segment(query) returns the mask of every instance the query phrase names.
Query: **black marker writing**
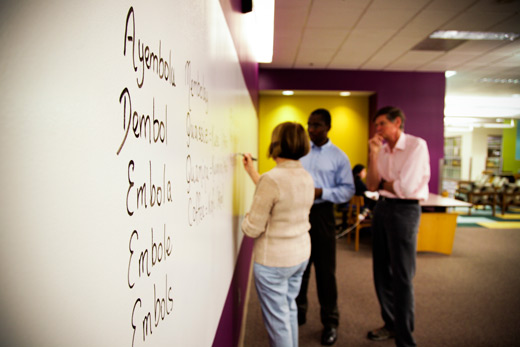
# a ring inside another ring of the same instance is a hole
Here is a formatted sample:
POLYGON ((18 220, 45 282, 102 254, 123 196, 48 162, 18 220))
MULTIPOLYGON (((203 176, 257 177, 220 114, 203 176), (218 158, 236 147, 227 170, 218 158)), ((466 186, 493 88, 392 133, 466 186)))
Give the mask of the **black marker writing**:
POLYGON ((155 98, 152 99, 152 115, 148 114, 140 114, 136 111, 132 109, 131 97, 128 88, 124 88, 120 96, 119 101, 123 106, 123 123, 124 137, 116 154, 119 155, 127 140, 131 128, 132 133, 136 139, 148 139, 148 144, 161 142, 167 146, 167 136, 168 132, 167 125, 167 105, 165 105, 164 120, 156 119, 155 110, 155 98))
POLYGON ((162 290, 158 290, 157 286, 154 282, 153 289, 153 297, 152 306, 149 311, 145 309, 144 313, 137 309, 138 303, 141 310, 143 303, 143 299, 139 298, 134 302, 130 323, 133 331, 132 346, 134 345, 136 334, 139 332, 135 323, 141 319, 142 325, 142 339, 144 343, 147 337, 153 334, 153 329, 158 327, 161 321, 163 321, 172 313, 174 304, 173 301, 173 289, 171 285, 168 285, 168 278, 165 274, 165 285, 164 293, 162 290))
POLYGON ((200 79, 197 70, 197 74, 196 78, 192 78, 191 67, 191 61, 186 61, 185 68, 185 83, 188 87, 188 106, 191 110, 191 98, 196 98, 204 102, 206 107, 206 115, 208 112, 208 106, 209 98, 207 88, 205 87, 204 76, 202 78, 202 82, 200 79))
POLYGON ((139 234, 137 230, 133 231, 130 238, 129 245, 130 256, 129 257, 128 271, 127 275, 129 288, 132 289, 135 284, 134 278, 140 279, 143 276, 150 277, 152 273, 153 268, 166 261, 172 254, 173 247, 170 235, 166 235, 166 225, 164 225, 163 233, 163 237, 154 240, 154 231, 151 227, 151 237, 149 243, 149 249, 146 245, 145 247, 146 241, 139 243, 139 234), (137 252, 138 256, 133 254, 137 252))
POLYGON ((160 206, 166 202, 170 203, 173 201, 172 194, 172 185, 170 180, 166 181, 166 164, 163 165, 162 185, 154 183, 152 179, 152 162, 149 160, 149 186, 146 182, 134 188, 135 183, 132 175, 135 165, 133 160, 130 160, 128 167, 128 179, 129 187, 127 191, 126 206, 128 215, 132 216, 136 210, 144 206, 145 209, 149 207, 160 206), (135 200, 135 205, 131 203, 135 200))
POLYGON ((175 75, 172 63, 171 62, 171 49, 169 52, 169 58, 168 63, 162 56, 161 42, 159 39, 159 53, 157 54, 152 51, 149 46, 142 43, 140 39, 136 40, 135 27, 136 29, 135 19, 135 15, 133 7, 130 7, 127 16, 125 26, 125 32, 123 48, 123 55, 126 56, 127 50, 127 44, 131 49, 133 69, 136 73, 138 71, 138 67, 136 63, 136 43, 137 45, 137 56, 138 54, 141 70, 141 82, 137 76, 137 84, 140 89, 144 85, 145 70, 150 70, 157 75, 160 79, 164 80, 175 87, 175 75))

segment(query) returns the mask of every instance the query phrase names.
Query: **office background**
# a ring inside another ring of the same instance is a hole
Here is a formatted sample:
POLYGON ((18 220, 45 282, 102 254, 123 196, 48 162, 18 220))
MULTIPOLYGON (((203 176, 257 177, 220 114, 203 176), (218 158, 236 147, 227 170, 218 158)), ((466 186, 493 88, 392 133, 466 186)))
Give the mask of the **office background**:
MULTIPOLYGON (((170 344, 230 346, 238 344, 243 327, 251 263, 252 240, 241 235, 239 225, 250 203, 254 187, 241 169, 237 152, 252 152, 264 157, 269 128, 285 117, 304 123, 312 108, 325 107, 333 109, 333 138, 356 163, 366 161, 366 142, 371 133, 370 117, 377 108, 390 104, 402 107, 407 115, 406 132, 425 138, 430 148, 432 172, 431 191, 440 192, 440 162, 444 155, 444 112, 447 80, 442 69, 434 71, 369 70, 322 66, 311 68, 258 65, 254 56, 246 19, 240 0, 159 1, 153 4, 121 0, 108 4, 98 1, 77 4, 61 1, 48 3, 3 1, 1 7, 1 128, 5 131, 1 139, 2 179, 5 185, 2 201, 0 264, 4 283, 0 297, 2 307, 0 331, 1 340, 14 346, 97 345, 161 346, 170 344), (285 89, 319 92, 314 96, 295 97, 291 100, 272 94, 285 89), (145 67, 144 58, 150 51, 162 59, 161 68, 145 67), (137 187, 146 185, 149 208, 138 198, 137 187), (352 98, 332 97, 330 91, 352 90, 352 98), (145 268, 146 259, 155 265, 145 268)), ((515 129, 504 130, 504 161, 512 171, 519 168, 517 154, 512 155, 511 144, 518 146, 518 124, 515 129)), ((311 2, 290 1, 287 10, 308 6, 311 2)), ((420 6, 456 3, 451 1, 422 1, 420 6)), ((503 23, 515 22, 519 12, 514 12, 503 23)), ((263 160, 260 170, 268 170, 272 163, 263 160)), ((340 1, 342 7, 355 3, 340 1)))

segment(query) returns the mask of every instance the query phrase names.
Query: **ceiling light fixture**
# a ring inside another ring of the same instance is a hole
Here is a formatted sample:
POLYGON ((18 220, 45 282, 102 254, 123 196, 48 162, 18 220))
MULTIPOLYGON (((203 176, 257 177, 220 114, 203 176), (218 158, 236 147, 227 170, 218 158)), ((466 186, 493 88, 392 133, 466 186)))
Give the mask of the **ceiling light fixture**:
POLYGON ((458 96, 453 95, 445 97, 445 109, 444 113, 446 117, 463 117, 496 118, 520 118, 520 99, 509 97, 495 97, 473 96, 458 96))
POLYGON ((469 31, 447 30, 439 30, 432 33, 428 38, 437 39, 442 39, 471 40, 506 40, 513 41, 519 37, 520 35, 519 33, 493 32, 483 32, 469 31))
POLYGON ((474 128, 471 126, 466 127, 462 126, 463 127, 458 127, 446 126, 445 129, 445 131, 450 132, 454 132, 458 133, 463 132, 472 132, 474 128))
POLYGON ((478 81, 481 82, 491 83, 510 84, 520 84, 520 79, 514 79, 508 78, 510 79, 502 78, 482 78, 478 81))
POLYGON ((453 76, 457 74, 457 72, 455 71, 451 71, 449 70, 445 72, 445 77, 448 78, 453 76))
POLYGON ((275 0, 263 0, 259 1, 253 1, 253 11, 245 14, 250 19, 249 30, 252 34, 250 35, 252 44, 257 62, 262 63, 271 63, 273 55, 274 29, 274 20, 275 0))
POLYGON ((506 129, 515 127, 514 126, 514 121, 513 121, 509 124, 505 123, 501 124, 489 123, 484 123, 483 126, 485 128, 505 129, 506 129))
POLYGON ((350 96, 351 94, 350 92, 344 91, 345 92, 340 92, 340 96, 347 97, 345 96, 350 96))
POLYGON ((286 96, 289 96, 294 94, 294 91, 288 90, 284 91, 281 93, 286 96))

